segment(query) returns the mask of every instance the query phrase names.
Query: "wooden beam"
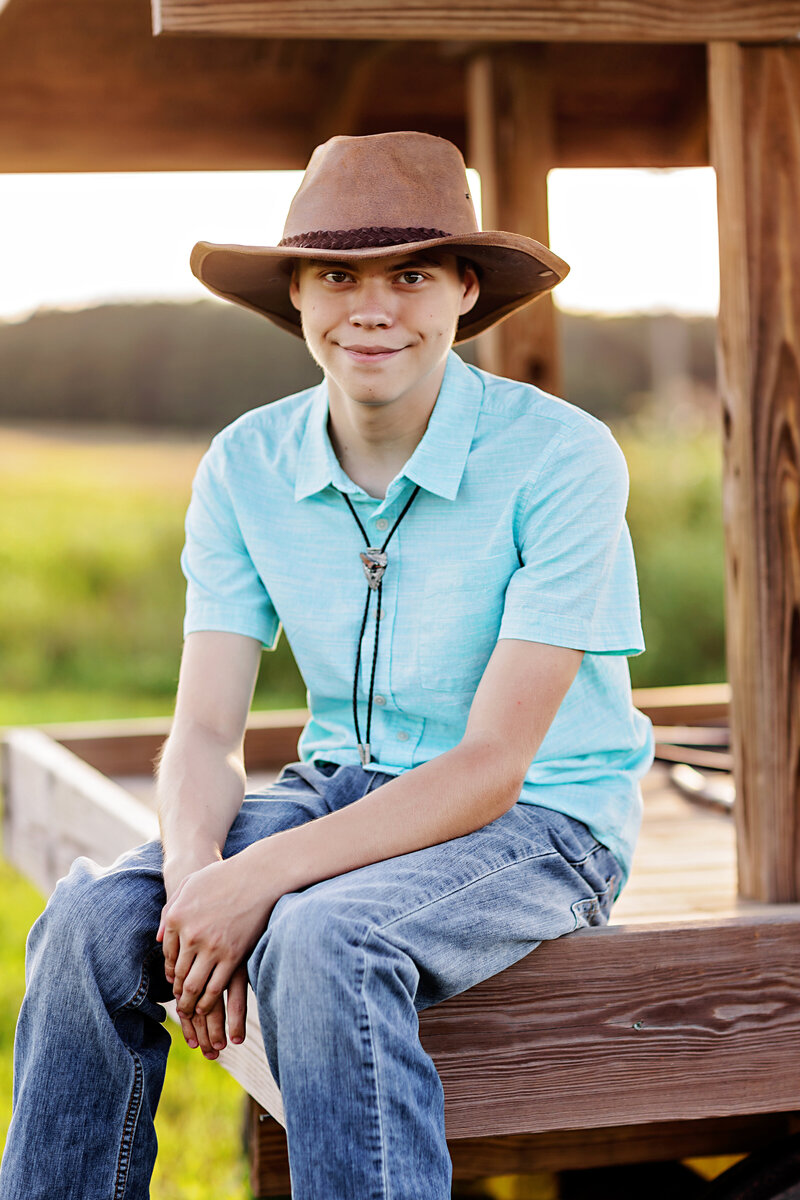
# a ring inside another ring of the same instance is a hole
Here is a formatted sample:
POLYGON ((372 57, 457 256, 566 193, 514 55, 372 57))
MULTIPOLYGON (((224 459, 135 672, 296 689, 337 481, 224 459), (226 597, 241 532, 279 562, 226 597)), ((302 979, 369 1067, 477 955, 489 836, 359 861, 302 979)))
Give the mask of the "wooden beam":
MULTIPOLYGON (((428 42, 151 37, 149 0, 13 0, 0 21, 0 172, 275 169, 304 167, 315 144, 336 132, 361 134, 419 127, 465 146, 465 82, 468 58, 475 54, 477 45, 428 42)), ((705 127, 705 52, 701 45, 588 43, 555 43, 548 48, 553 92, 555 154, 557 166, 691 166, 707 164, 707 151, 697 132, 705 127)), ((532 44, 519 49, 535 56, 540 49, 532 44)))
MULTIPOLYGON (((52 725, 44 727, 49 736, 99 771, 112 776, 151 775, 153 762, 169 732, 171 722, 169 718, 143 719, 52 725)), ((307 717, 306 709, 250 713, 245 738, 245 757, 248 770, 253 771, 278 768, 297 758, 297 744, 307 717)))
POLYGON ((279 54, 271 44, 222 39, 214 44, 192 39, 153 41, 148 0, 12 0, 0 19, 0 171, 96 171, 303 168, 314 143, 300 80, 319 69, 326 57, 293 42, 290 53, 279 54))
MULTIPOLYGON (((517 1133, 565 1134, 576 1129, 603 1130, 656 1122, 684 1122, 800 1109, 800 1011, 794 999, 800 974, 800 906, 741 906, 733 916, 671 922, 661 901, 656 923, 616 924, 545 943, 505 971, 420 1014, 420 1035, 443 1080, 448 1138, 503 1137, 517 1133), (607 1082, 598 1104, 598 1077, 607 1082)), ((48 892, 75 854, 89 854, 102 863, 153 834, 156 819, 141 803, 37 730, 11 730, 5 743, 6 852, 48 892)), ((282 1118, 281 1099, 266 1062, 255 1003, 250 1000, 246 1043, 225 1049, 219 1061, 277 1119, 282 1118)), ((681 891, 674 864, 687 861, 685 823, 681 821, 681 842, 670 841, 663 825, 671 889, 681 891)), ((693 840, 703 849, 714 833, 693 840)))
MULTIPOLYGON (((597 1130, 566 1130, 553 1133, 508 1135, 501 1137, 450 1139, 447 1146, 453 1165, 453 1180, 463 1183, 497 1175, 598 1168, 621 1164, 668 1161, 678 1158, 743 1154, 800 1131, 800 1116, 792 1113, 772 1113, 752 1116, 677 1122, 657 1122, 597 1130)), ((256 1197, 285 1196, 291 1191, 286 1136, 283 1127, 250 1097, 247 1114, 251 1190, 256 1197)))
MULTIPOLYGON (((547 174, 554 162, 553 107, 546 47, 536 53, 508 50, 485 53, 475 58, 469 66, 467 95, 468 99, 469 164, 478 170, 481 178, 482 219, 483 229, 511 230, 549 244, 547 201, 547 174)), ((560 372, 554 304, 549 293, 478 338, 478 363, 490 372, 532 383, 552 393, 560 393, 560 372)))
POLYGON ((729 683, 640 688, 633 690, 633 703, 656 724, 667 725, 694 725, 714 723, 728 719, 731 689, 729 683))
MULTIPOLYGON (((800 910, 789 905, 770 914, 674 925, 620 925, 581 931, 541 946, 509 969, 420 1014, 420 1038, 443 1080, 447 1138, 601 1128, 800 1109, 800 1010, 794 1000, 800 969, 800 910), (625 1080, 622 1087, 607 1086, 598 1104, 598 1078, 625 1080)), ((250 996, 246 1042, 221 1051, 219 1062, 282 1124, 282 1104, 264 1055, 254 996, 250 996)))
POLYGON ((723 511, 726 551, 727 657, 732 690, 732 721, 740 891, 743 896, 770 902, 800 899, 800 410, 800 64, 800 47, 742 47, 718 43, 709 49, 712 155, 718 178, 721 291, 719 330, 719 369, 723 423, 723 511))
MULTIPOLYGON (((171 719, 165 717, 48 724, 41 728, 48 736, 106 775, 116 776, 150 775, 153 762, 169 732, 171 719)), ((728 684, 633 689, 634 704, 657 724, 706 724, 727 719, 730 691, 728 684)), ((298 738, 309 715, 305 709, 252 712, 248 719, 245 743, 246 762, 250 771, 277 769, 296 758, 298 738)))
POLYGON ((368 6, 356 0, 236 0, 153 0, 153 33, 202 34, 213 36, 407 39, 410 28, 418 39, 464 38, 497 41, 564 41, 705 42, 715 40, 751 41, 795 39, 800 29, 800 4, 795 0, 720 0, 712 5, 689 0, 668 0, 654 5, 651 0, 596 0, 591 4, 576 5, 574 0, 482 0, 470 3, 459 0, 416 0, 398 5, 397 0, 373 0, 368 6))
POLYGON ((3 836, 5 856, 44 892, 48 893, 78 855, 87 855, 104 863, 112 862, 121 852, 158 836, 156 816, 133 798, 126 790, 38 730, 16 729, 7 731, 2 742, 3 836))
POLYGON ((319 144, 336 135, 357 135, 361 133, 365 116, 374 105, 375 93, 381 91, 380 69, 392 55, 396 48, 397 43, 377 42, 365 48, 361 43, 346 44, 334 58, 331 75, 328 83, 326 103, 321 105, 315 127, 315 144, 319 144))

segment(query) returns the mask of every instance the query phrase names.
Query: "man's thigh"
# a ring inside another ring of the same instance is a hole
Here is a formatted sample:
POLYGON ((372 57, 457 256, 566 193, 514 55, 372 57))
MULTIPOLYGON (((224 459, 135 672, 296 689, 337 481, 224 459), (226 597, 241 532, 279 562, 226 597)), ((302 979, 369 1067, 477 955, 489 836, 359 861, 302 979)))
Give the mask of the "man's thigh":
POLYGON ((337 768, 333 765, 319 767, 298 762, 287 765, 275 782, 257 793, 248 793, 230 829, 223 852, 224 857, 229 857, 272 834, 299 826, 357 798, 370 787, 371 776, 359 770, 337 768))
POLYGON ((606 923, 621 873, 615 858, 580 821, 541 807, 519 803, 495 821, 463 837, 362 867, 281 897, 272 912, 271 927, 290 906, 301 908, 290 915, 314 924, 333 914, 351 920, 367 949, 371 939, 388 942, 407 953, 420 972, 415 1007, 420 1010, 464 990, 504 969, 534 949, 542 940, 556 938, 585 925, 606 923))
MULTIPOLYGON (((155 938, 166 897, 163 880, 163 849, 158 840, 125 851, 109 866, 101 866, 85 856, 76 859, 67 875, 58 882, 45 910, 33 928, 29 942, 29 963, 34 960, 45 936, 49 945, 65 954, 89 955, 109 982, 111 999, 118 1004, 128 1003, 131 973, 138 963, 147 962, 151 975, 151 994, 162 1000, 172 995, 163 977, 161 950, 155 938)), ((327 811, 321 790, 326 780, 312 768, 298 776, 287 767, 284 778, 259 795, 246 799, 230 830, 224 850, 226 857, 273 833, 299 825, 327 811)))

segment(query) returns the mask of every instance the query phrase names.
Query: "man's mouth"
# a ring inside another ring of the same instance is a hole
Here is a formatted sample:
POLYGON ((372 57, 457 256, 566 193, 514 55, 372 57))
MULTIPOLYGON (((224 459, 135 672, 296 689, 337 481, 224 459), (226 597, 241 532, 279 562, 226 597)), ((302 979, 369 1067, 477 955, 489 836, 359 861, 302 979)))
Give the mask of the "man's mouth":
POLYGON ((379 362, 389 359, 401 351, 404 347, 393 347, 374 345, 346 345, 339 343, 340 347, 353 359, 363 362, 379 362))

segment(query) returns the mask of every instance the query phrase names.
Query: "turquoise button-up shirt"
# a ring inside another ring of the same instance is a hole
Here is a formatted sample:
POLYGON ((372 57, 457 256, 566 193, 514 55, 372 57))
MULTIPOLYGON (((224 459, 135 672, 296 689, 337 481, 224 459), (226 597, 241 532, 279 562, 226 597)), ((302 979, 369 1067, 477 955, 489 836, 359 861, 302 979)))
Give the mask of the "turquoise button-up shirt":
MULTIPOLYGON (((390 541, 384 583, 370 744, 376 769, 397 774, 453 748, 464 734, 471 701, 497 638, 532 640, 586 651, 580 667, 527 773, 520 799, 578 817, 613 852, 627 876, 641 816, 640 779, 653 761, 651 722, 633 706, 627 657, 644 651, 633 550, 625 516, 629 478, 623 454, 606 425, 582 410, 529 385, 499 378, 466 365, 451 352, 440 392, 423 438, 382 499, 371 497, 342 471, 327 433, 328 401, 326 383, 245 414, 216 436, 196 472, 181 563, 188 583, 185 634, 206 629, 244 634, 274 649, 282 625, 307 687, 310 716, 298 746, 302 760, 359 763, 352 708, 354 662, 367 588, 360 556, 365 542, 341 493, 348 494, 373 546, 381 545, 416 484, 421 490, 390 541)), ((375 633, 375 600, 360 649, 359 716, 363 737, 375 633)))

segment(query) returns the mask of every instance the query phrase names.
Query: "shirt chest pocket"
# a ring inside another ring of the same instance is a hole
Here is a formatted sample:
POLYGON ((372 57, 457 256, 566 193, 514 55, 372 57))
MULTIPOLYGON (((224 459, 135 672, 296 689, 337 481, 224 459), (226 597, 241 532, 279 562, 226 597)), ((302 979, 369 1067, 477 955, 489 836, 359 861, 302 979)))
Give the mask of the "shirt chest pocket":
POLYGON ((505 591, 511 573, 506 554, 433 567, 431 575, 424 588, 419 640, 420 682, 423 690, 442 693, 469 693, 469 699, 474 694, 496 642, 502 616, 505 591))

